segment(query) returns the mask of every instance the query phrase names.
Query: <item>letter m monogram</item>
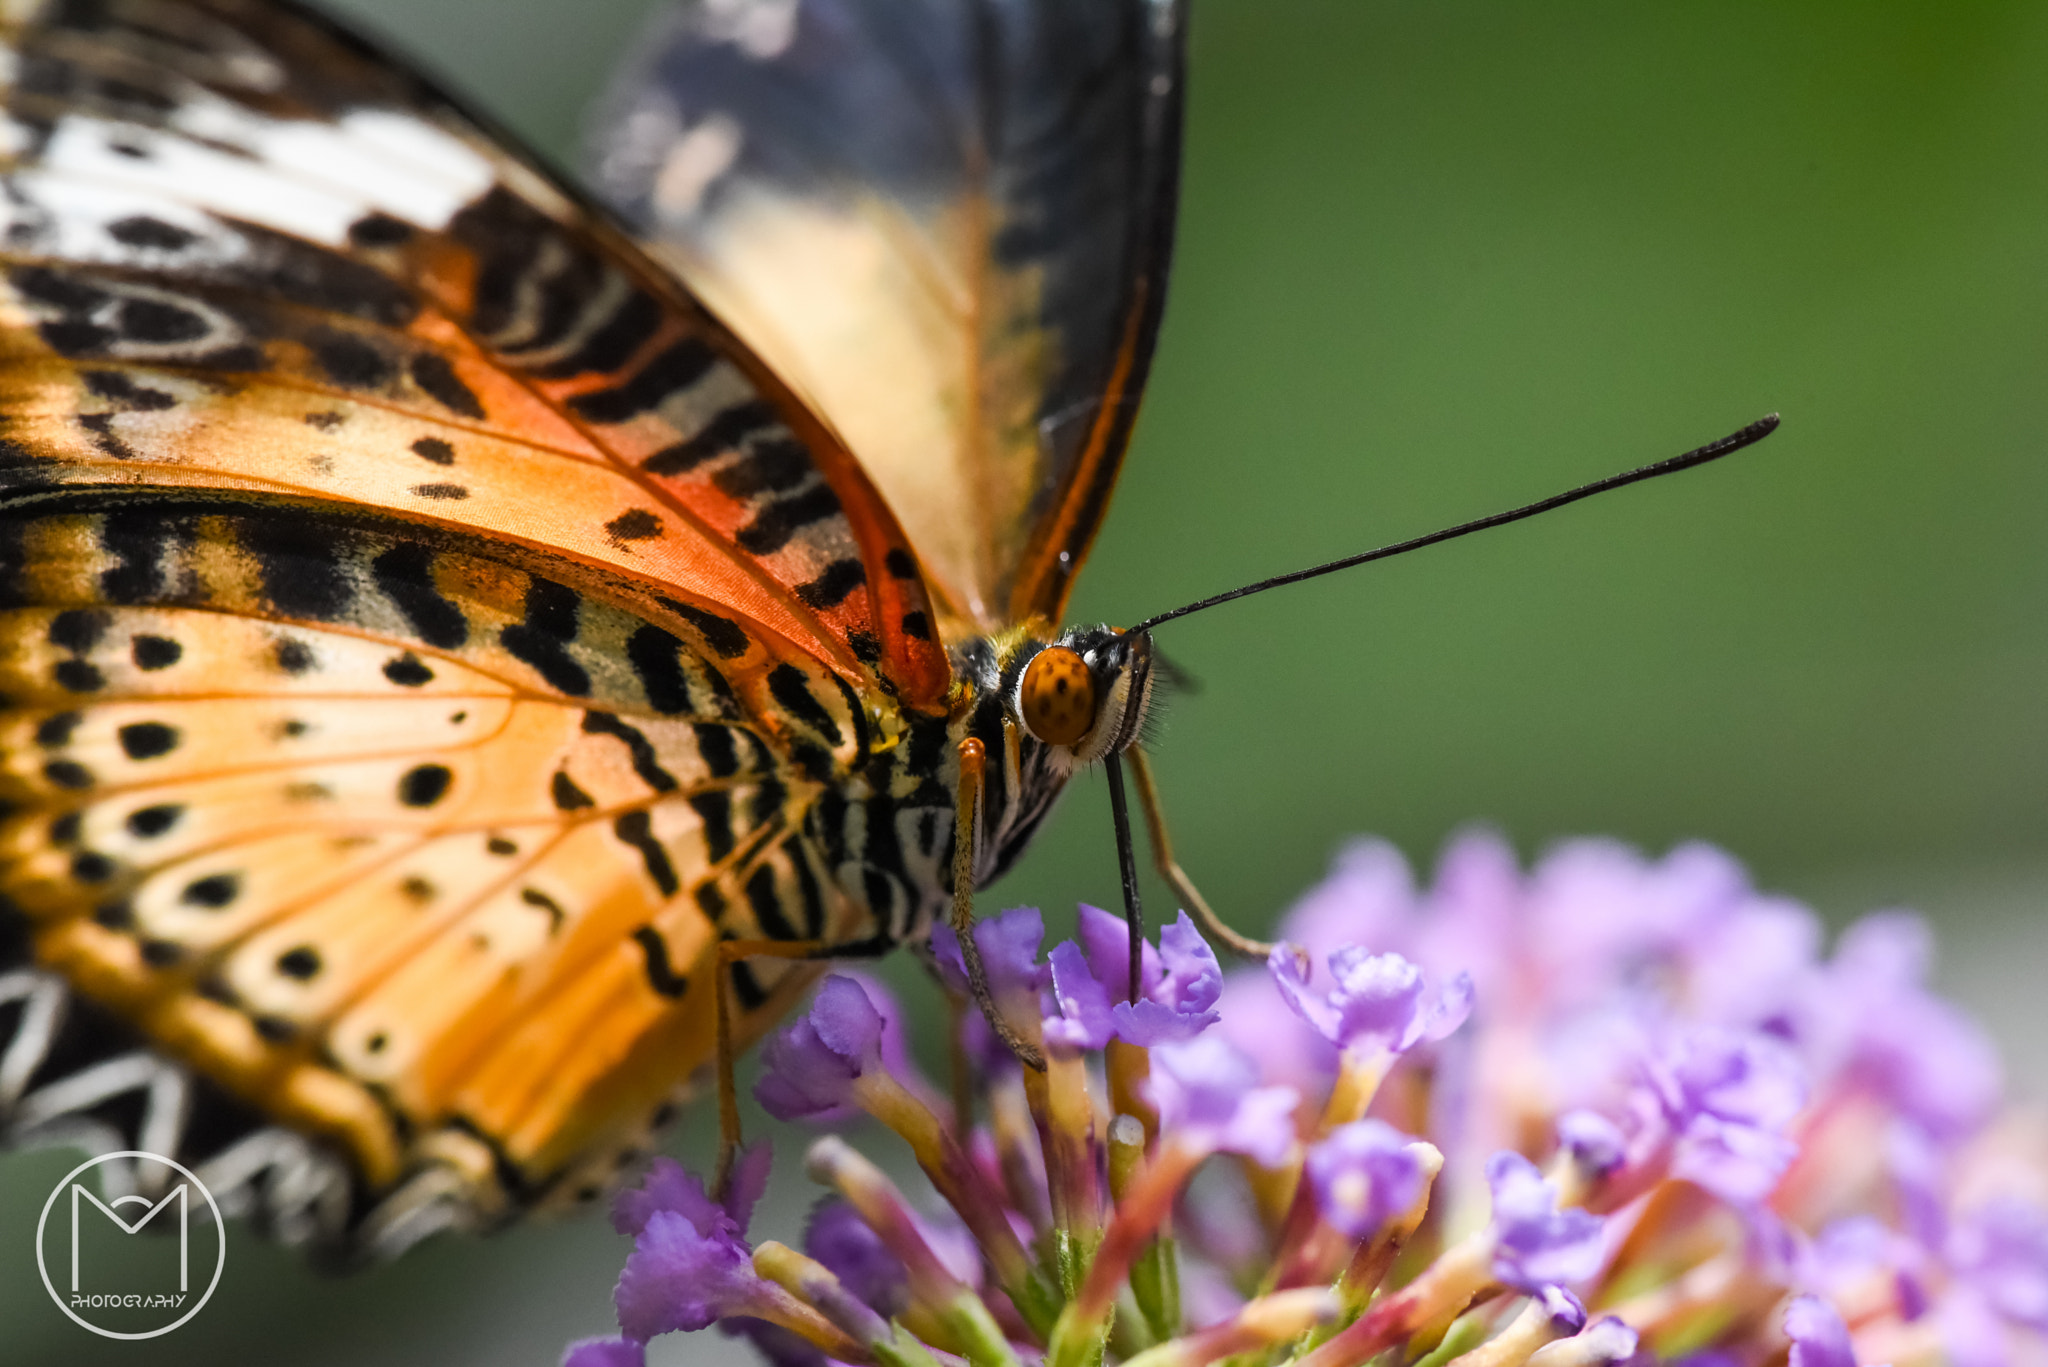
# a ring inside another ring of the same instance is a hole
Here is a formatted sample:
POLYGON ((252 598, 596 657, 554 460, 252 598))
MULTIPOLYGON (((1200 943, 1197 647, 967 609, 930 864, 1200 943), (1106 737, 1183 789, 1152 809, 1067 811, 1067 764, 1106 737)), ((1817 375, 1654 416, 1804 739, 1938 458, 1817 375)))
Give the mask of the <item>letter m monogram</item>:
POLYGON ((179 1250, 180 1292, 188 1291, 189 1244, 187 1184, 181 1182, 152 1207, 144 1196, 132 1194, 115 1198, 111 1207, 92 1192, 74 1181, 71 1188, 71 1290, 77 1294, 80 1285, 79 1250, 80 1196, 99 1209, 125 1233, 133 1234, 139 1231, 166 1207, 176 1201, 179 1250), (112 1207, 131 1204, 150 1206, 132 1224, 112 1207))

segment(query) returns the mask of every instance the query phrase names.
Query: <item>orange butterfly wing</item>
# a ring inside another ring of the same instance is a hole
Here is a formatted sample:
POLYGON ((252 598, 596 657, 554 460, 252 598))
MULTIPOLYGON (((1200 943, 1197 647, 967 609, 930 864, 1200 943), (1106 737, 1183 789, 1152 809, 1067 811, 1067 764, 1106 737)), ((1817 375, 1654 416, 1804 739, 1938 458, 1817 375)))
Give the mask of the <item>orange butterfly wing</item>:
MULTIPOLYGON (((10 808, 0 836, 0 1123, 7 1137, 168 1151, 287 1236, 396 1249, 443 1223, 478 1223, 554 1194, 590 1193, 711 1046, 708 946, 717 935, 853 941, 877 930, 802 827, 811 804, 944 703, 951 674, 905 537, 856 462, 773 374, 634 247, 432 93, 318 21, 284 8, 226 0, 122 0, 53 8, 7 31, 5 239, 0 251, 0 791, 10 808)), ((810 972, 740 965, 733 980, 757 1030, 810 972)))

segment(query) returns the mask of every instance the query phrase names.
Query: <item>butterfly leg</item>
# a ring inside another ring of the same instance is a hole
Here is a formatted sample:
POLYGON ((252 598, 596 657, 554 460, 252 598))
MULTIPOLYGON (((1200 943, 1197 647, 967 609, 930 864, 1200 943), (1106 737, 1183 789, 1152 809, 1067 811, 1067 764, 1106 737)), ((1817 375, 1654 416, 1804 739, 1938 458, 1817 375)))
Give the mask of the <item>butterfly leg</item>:
POLYGON ((1149 759, 1141 746, 1133 744, 1125 753, 1129 758, 1158 871, 1173 888, 1183 907, 1190 911, 1208 936, 1239 957, 1264 961, 1272 954, 1273 944, 1245 936, 1225 923, 1210 907, 1175 858, 1149 759))
POLYGON ((1040 1049, 1016 1033, 997 1007, 974 934, 973 903, 976 861, 979 847, 986 768, 986 749, 981 741, 971 737, 961 741, 958 748, 959 770, 953 862, 953 902, 951 925, 957 937, 972 996, 990 1027, 1020 1061, 1036 1071, 1044 1071, 1045 1061, 1040 1049))
POLYGON ((742 1140, 735 1076, 736 1055, 731 1022, 730 967, 748 958, 810 959, 827 956, 832 950, 821 941, 786 941, 754 939, 720 941, 716 947, 715 990, 715 1037, 720 1143, 711 1191, 715 1200, 723 1198, 742 1140))

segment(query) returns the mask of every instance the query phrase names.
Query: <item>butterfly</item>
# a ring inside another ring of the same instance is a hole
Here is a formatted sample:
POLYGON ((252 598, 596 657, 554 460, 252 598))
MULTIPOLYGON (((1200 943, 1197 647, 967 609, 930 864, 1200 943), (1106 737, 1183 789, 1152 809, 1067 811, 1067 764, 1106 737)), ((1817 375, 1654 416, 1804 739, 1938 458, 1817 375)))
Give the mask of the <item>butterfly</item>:
POLYGON ((389 1256, 428 1234, 592 1197, 671 1115, 727 1031, 740 1048, 798 999, 826 959, 912 943, 1017 857, 1073 771, 1131 746, 1154 686, 1149 637, 1059 622, 1127 447, 1162 310, 1179 157, 1184 0, 704 0, 682 7, 618 96, 602 181, 640 218, 648 246, 425 80, 313 11, 276 0, 9 0, 2 15, 0 313, 0 1124, 5 1140, 163 1153, 277 1237, 350 1256, 389 1256))

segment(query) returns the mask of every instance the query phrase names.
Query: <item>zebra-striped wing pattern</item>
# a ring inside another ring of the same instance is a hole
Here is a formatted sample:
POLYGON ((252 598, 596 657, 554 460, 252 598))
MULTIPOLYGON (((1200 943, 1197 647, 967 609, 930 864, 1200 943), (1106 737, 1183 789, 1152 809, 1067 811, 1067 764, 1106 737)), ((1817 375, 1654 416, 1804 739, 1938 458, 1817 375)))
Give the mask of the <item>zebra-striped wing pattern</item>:
POLYGON ((665 11, 612 96, 592 139, 598 181, 670 262, 843 432, 910 532, 958 637, 1036 618, 1056 622, 1102 517, 1134 421, 1164 303, 1178 177, 1186 0, 690 0, 665 11))
MULTIPOLYGON (((887 509, 845 449, 760 362, 634 247, 420 84, 308 15, 249 0, 54 1, 7 8, 0 149, 0 800, 0 1123, 12 1140, 67 1139, 170 1153, 288 1237, 393 1251, 443 1223, 482 1223, 551 1197, 592 1193, 712 1048, 711 944, 719 937, 859 941, 888 931, 846 897, 804 827, 819 799, 944 702, 950 678, 913 555, 887 509)), ((732 972, 745 1032, 763 1028, 809 973, 740 964, 732 972)))

